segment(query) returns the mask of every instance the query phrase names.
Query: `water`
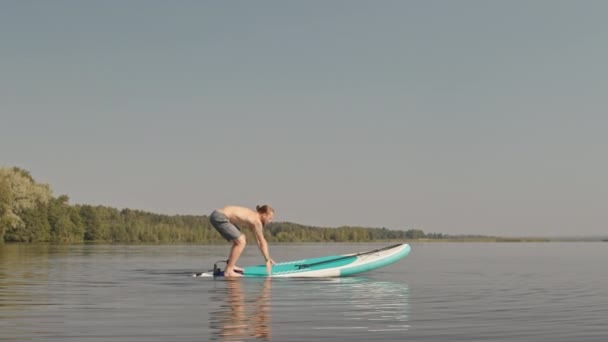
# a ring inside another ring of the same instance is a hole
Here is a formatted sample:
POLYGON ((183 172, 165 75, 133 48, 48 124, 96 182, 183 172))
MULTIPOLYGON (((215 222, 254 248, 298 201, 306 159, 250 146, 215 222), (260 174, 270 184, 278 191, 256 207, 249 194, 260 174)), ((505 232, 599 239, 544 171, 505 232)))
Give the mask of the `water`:
MULTIPOLYGON (((267 341, 608 341, 608 243, 429 243, 412 245, 412 252, 406 259, 383 269, 348 278, 305 280, 281 279, 245 279, 229 281, 189 277, 194 272, 210 270, 215 260, 225 259, 229 246, 167 246, 78 245, 68 246, 31 245, 0 245, 0 340, 13 341, 267 341)), ((276 261, 366 250, 386 244, 297 244, 270 246, 271 254, 276 261)), ((259 264, 262 259, 255 246, 248 246, 239 265, 259 264)))

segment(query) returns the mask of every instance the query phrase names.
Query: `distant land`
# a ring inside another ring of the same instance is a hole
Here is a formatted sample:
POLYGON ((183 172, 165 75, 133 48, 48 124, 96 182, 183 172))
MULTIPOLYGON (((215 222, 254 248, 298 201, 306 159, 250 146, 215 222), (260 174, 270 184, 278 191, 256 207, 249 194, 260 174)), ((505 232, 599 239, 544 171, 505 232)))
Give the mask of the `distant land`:
POLYGON ((571 242, 569 241, 588 242, 597 242, 599 241, 604 242, 608 242, 608 236, 561 236, 559 237, 548 237, 549 240, 554 241, 566 241, 571 242))
MULTIPOLYGON (((53 196, 50 185, 35 182, 29 171, 16 167, 0 168, 0 242, 12 242, 31 243, 35 242, 68 243, 96 242, 103 243, 221 243, 225 242, 210 224, 207 216, 185 215, 162 215, 139 210, 119 209, 97 205, 69 204, 69 199, 67 195, 53 196)), ((608 236, 600 237, 561 237, 557 238, 535 237, 506 237, 475 235, 450 235, 442 233, 427 233, 418 229, 391 230, 384 228, 350 226, 332 227, 317 227, 288 222, 273 222, 264 229, 268 242, 363 242, 386 241, 449 242, 537 242, 560 241, 597 241, 608 240, 608 236)))

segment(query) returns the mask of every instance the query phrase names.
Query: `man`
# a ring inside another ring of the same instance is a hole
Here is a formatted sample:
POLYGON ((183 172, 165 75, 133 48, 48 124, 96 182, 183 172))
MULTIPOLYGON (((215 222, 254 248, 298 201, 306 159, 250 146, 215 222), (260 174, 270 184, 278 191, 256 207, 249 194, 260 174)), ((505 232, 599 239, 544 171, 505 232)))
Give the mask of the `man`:
POLYGON ((248 208, 237 206, 227 206, 223 208, 214 210, 210 216, 210 221, 214 228, 227 240, 233 242, 226 268, 224 272, 224 277, 236 277, 243 276, 236 271, 243 271, 235 265, 245 247, 246 243, 245 235, 241 231, 239 227, 245 227, 252 230, 256 239, 261 252, 265 259, 268 276, 271 274, 271 266, 276 263, 270 257, 268 250, 268 245, 263 234, 263 226, 272 221, 274 214, 274 209, 268 205, 258 205, 255 212, 248 208))

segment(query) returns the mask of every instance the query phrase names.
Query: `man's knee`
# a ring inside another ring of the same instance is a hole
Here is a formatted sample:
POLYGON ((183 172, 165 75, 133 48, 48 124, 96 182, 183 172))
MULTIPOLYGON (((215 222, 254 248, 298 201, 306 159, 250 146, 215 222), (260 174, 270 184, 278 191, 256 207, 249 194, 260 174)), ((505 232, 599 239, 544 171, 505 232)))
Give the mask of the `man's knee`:
POLYGON ((237 239, 233 240, 236 245, 246 245, 246 236, 243 234, 241 234, 237 239))

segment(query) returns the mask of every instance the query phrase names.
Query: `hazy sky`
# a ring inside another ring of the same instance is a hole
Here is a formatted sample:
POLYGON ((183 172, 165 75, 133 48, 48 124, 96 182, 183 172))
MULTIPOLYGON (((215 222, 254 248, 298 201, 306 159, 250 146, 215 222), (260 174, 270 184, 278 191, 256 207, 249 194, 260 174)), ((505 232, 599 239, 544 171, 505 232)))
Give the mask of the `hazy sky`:
POLYGON ((72 203, 98 204, 172 214, 209 214, 214 208, 228 204, 254 205, 268 202, 277 209, 276 220, 323 226, 358 225, 396 229, 417 228, 426 232, 537 235, 602 234, 608 232, 608 1, 149 1, 18 1, 0 1, 0 166, 19 166, 29 170, 38 181, 51 184, 55 195, 68 194, 72 203))

